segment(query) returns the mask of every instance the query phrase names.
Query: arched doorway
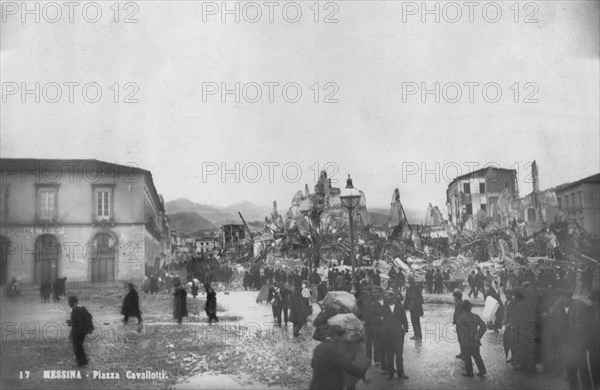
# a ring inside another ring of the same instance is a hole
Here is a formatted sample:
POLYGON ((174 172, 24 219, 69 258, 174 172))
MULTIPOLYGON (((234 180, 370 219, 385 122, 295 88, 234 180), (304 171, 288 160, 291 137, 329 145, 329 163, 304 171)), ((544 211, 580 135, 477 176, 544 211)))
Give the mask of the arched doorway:
POLYGON ((92 242, 92 279, 92 283, 115 281, 115 276, 116 248, 118 247, 115 239, 110 235, 106 233, 99 233, 94 238, 92 242))
POLYGON ((4 285, 7 283, 8 261, 8 251, 11 244, 9 240, 5 236, 0 236, 0 285, 4 285))
POLYGON ((35 262, 35 275, 34 279, 36 284, 40 284, 43 282, 47 282, 54 283, 58 276, 59 261, 61 257, 61 248, 57 238, 49 234, 44 234, 37 238, 35 246, 36 247, 35 262))

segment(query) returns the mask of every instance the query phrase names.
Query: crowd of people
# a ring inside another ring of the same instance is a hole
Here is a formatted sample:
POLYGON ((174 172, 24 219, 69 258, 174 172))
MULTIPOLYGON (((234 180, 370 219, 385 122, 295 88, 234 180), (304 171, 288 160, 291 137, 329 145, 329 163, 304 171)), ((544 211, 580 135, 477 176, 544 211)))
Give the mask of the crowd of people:
MULTIPOLYGON (((600 381, 600 347, 598 327, 600 323, 600 292, 591 288, 596 267, 589 267, 581 272, 579 293, 590 294, 591 305, 573 297, 576 286, 575 269, 545 266, 537 269, 502 270, 493 276, 488 269, 477 268, 469 273, 467 298, 477 299, 481 293, 485 301, 491 298, 499 304, 493 318, 487 322, 472 312, 472 303, 458 290, 453 292, 455 306, 452 321, 455 325, 460 348, 456 357, 465 360, 465 377, 473 377, 473 360, 481 377, 488 372, 480 352, 481 340, 486 330, 501 331, 507 363, 517 370, 534 373, 540 364, 547 377, 566 375, 571 389, 599 387, 600 381)), ((411 339, 422 340, 420 319, 424 314, 423 285, 412 276, 405 277, 402 269, 391 268, 386 278, 377 269, 358 269, 355 285, 350 270, 330 268, 323 279, 316 269, 311 272, 305 267, 298 270, 253 267, 243 274, 244 290, 258 290, 270 306, 276 326, 287 327, 290 321, 293 325, 293 335, 296 340, 312 312, 313 302, 321 301, 330 290, 352 293, 357 301, 356 315, 364 325, 364 354, 369 365, 376 364, 389 379, 407 380, 403 357, 405 339, 411 324, 413 332, 411 339), (389 279, 386 286, 381 279, 389 279)), ((343 346, 332 337, 326 340, 315 349, 312 362, 313 372, 312 388, 343 388, 343 375, 359 372, 344 356, 343 346)), ((86 335, 93 332, 91 316, 74 295, 67 299, 72 310, 68 323, 71 328, 71 340, 78 365, 83 366, 88 362, 83 346, 86 335)), ((139 333, 142 328, 142 314, 138 292, 130 282, 121 307, 124 325, 133 317, 137 319, 139 333)), ((173 289, 173 317, 179 325, 187 315, 187 290, 176 276, 171 281, 173 289)), ((443 293, 443 281, 450 279, 447 271, 428 269, 425 275, 425 291, 435 294, 443 293)), ((218 322, 216 293, 209 283, 205 283, 206 303, 204 307, 209 323, 218 322)), ((65 294, 65 277, 57 280, 52 288, 55 301, 65 294)), ((44 302, 50 298, 48 284, 42 284, 40 294, 44 302)), ((201 286, 192 278, 192 295, 201 286)), ((13 277, 8 290, 17 290, 17 282, 13 277)), ((150 291, 156 290, 156 279, 150 278, 150 291)))
POLYGON ((248 270, 244 272, 243 279, 243 287, 246 291, 251 290, 259 291, 265 287, 263 286, 272 285, 275 281, 281 286, 285 285, 292 286, 300 286, 301 282, 305 280, 309 282, 312 285, 319 285, 321 282, 321 277, 315 269, 309 274, 309 269, 306 267, 302 267, 299 272, 297 269, 285 269, 279 268, 275 269, 268 266, 262 268, 258 265, 254 265, 248 270))
MULTIPOLYGON (((600 384, 599 302, 600 296, 598 289, 591 292, 594 268, 587 268, 581 275, 581 291, 590 293, 591 306, 573 296, 575 285, 573 271, 547 267, 537 273, 532 269, 513 271, 503 271, 493 277, 488 270, 474 269, 468 296, 476 298, 481 292, 486 300, 489 296, 499 303, 493 319, 487 323, 479 316, 472 312, 472 302, 464 299, 461 291, 454 291, 455 307, 452 320, 455 325, 460 348, 456 357, 465 361, 465 377, 474 377, 473 360, 477 367, 479 376, 486 376, 486 367, 480 352, 481 340, 487 330, 504 331, 502 336, 507 361, 514 369, 534 373, 540 364, 547 376, 554 377, 566 374, 570 389, 591 389, 593 384, 597 390, 600 384)), ((375 275, 376 271, 360 272, 356 296, 358 304, 357 316, 364 322, 366 353, 367 359, 378 365, 391 381, 395 374, 401 379, 408 379, 403 364, 403 344, 410 320, 414 334, 411 339, 418 340, 422 338, 420 319, 423 314, 422 287, 410 275, 404 290, 402 272, 391 275, 387 290, 382 288, 375 275)), ((313 379, 311 388, 338 388, 339 378, 325 381, 321 378, 313 379)), ((332 345, 315 349, 313 362, 322 360, 321 355, 327 351, 335 363, 337 358, 332 345)), ((334 291, 346 289, 345 274, 332 271, 334 291)), ((334 371, 352 373, 354 368, 339 360, 334 371)), ((320 371, 313 365, 313 375, 318 377, 320 371)))

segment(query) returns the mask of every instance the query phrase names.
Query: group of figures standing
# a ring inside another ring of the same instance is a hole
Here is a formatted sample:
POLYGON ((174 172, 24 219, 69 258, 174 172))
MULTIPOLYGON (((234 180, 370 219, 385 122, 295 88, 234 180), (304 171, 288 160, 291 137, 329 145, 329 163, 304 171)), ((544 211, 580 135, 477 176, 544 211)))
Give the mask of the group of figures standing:
MULTIPOLYGON (((92 321, 92 316, 86 308, 79 304, 78 296, 68 296, 68 302, 71 309, 71 316, 67 323, 71 329, 70 336, 78 367, 86 366, 89 362, 85 353, 84 346, 85 337, 94 331, 94 327, 92 321)), ((137 332, 141 333, 143 326, 142 312, 140 309, 140 300, 139 295, 133 283, 128 283, 127 287, 128 291, 123 300, 121 307, 121 312, 124 325, 128 325, 130 318, 137 318, 137 332)), ((172 282, 174 290, 173 295, 173 316, 178 324, 182 324, 183 318, 188 316, 187 303, 187 292, 185 288, 181 283, 179 278, 174 278, 172 282)), ((206 285, 206 301, 204 309, 208 317, 209 324, 219 321, 217 314, 217 302, 216 293, 210 285, 206 285)))
MULTIPOLYGON (((464 299, 461 291, 454 291, 455 309, 452 320, 455 325, 460 348, 456 357, 465 361, 465 377, 474 377, 473 360, 477 368, 477 375, 485 377, 487 370, 480 352, 482 338, 488 329, 499 333, 501 329, 507 361, 514 369, 534 373, 539 363, 548 377, 566 375, 571 390, 600 388, 600 347, 598 326, 600 322, 600 294, 598 290, 591 291, 594 269, 587 269, 581 276, 582 285, 581 292, 590 291, 591 306, 573 296, 575 287, 571 273, 545 269, 537 274, 531 269, 520 272, 503 272, 501 278, 490 278, 489 272, 476 271, 478 292, 482 292, 485 299, 493 298, 499 306, 493 317, 486 322, 482 317, 472 312, 472 302, 464 299)), ((400 379, 408 380, 403 363, 403 347, 410 319, 414 333, 411 339, 418 340, 422 338, 419 316, 423 316, 423 299, 421 286, 410 276, 403 296, 403 289, 397 278, 391 279, 387 289, 373 283, 372 272, 362 273, 356 294, 359 318, 364 322, 366 354, 370 366, 373 361, 391 381, 396 374, 400 379)), ((353 375, 365 379, 354 364, 345 357, 343 345, 333 339, 316 347, 313 356, 311 389, 344 388, 344 375, 353 375), (326 372, 318 366, 328 367, 326 372)), ((343 273, 337 275, 333 284, 334 290, 344 290, 343 273)))
POLYGON ((308 287, 308 281, 304 280, 298 285, 287 285, 280 282, 274 282, 272 286, 268 289, 267 303, 271 304, 274 321, 277 326, 288 327, 288 321, 293 323, 293 335, 295 340, 300 336, 300 332, 302 328, 306 323, 308 316, 312 314, 312 301, 311 292, 308 287))

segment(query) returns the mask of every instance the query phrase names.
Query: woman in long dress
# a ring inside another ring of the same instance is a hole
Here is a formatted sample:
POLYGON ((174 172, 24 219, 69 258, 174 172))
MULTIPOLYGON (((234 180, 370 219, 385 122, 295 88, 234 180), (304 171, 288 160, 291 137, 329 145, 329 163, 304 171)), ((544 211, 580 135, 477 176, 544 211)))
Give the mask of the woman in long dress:
POLYGON ((124 317, 123 321, 125 325, 127 325, 129 317, 136 317, 138 321, 138 332, 140 332, 142 327, 142 320, 141 313, 139 306, 139 296, 132 283, 128 283, 128 293, 125 297, 122 304, 121 313, 124 317))
POLYGON ((174 300, 173 315, 176 320, 177 318, 177 323, 181 325, 183 317, 188 316, 187 307, 187 303, 186 299, 187 293, 185 289, 181 284, 179 278, 175 278, 173 282, 175 289, 174 294, 174 300))
POLYGON ((216 293, 212 287, 209 285, 206 287, 207 299, 205 306, 205 311, 208 317, 209 324, 212 324, 212 321, 218 322, 219 321, 216 315, 217 309, 217 302, 216 293))

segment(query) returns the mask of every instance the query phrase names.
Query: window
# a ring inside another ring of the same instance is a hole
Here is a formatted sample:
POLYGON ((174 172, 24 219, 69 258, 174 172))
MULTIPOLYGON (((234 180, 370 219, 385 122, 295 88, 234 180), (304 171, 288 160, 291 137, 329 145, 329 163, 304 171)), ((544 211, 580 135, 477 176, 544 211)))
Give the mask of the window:
POLYGON ((575 193, 572 193, 571 196, 571 201, 572 207, 575 207, 576 206, 575 199, 575 193))
POLYGON ((487 211, 487 205, 485 204, 481 204, 480 208, 482 209, 480 210, 487 211))
POLYGON ((582 195, 582 191, 578 191, 578 205, 579 207, 583 207, 582 195))
POLYGON ((57 219, 57 188, 54 186, 43 185, 45 186, 37 186, 37 217, 38 221, 53 221, 57 219))
POLYGON ((562 198, 560 197, 557 198, 558 203, 558 207, 561 208, 562 208, 562 198))
POLYGON ((466 214, 469 215, 473 215, 472 204, 467 204, 466 207, 466 214))
POLYGON ((466 194, 470 194, 470 183, 464 183, 463 186, 463 192, 466 194))
POLYGON ((565 197, 565 208, 569 208, 569 197, 567 194, 565 197))
POLYGON ((504 188, 507 189, 509 188, 509 184, 506 180, 504 183, 504 188))
POLYGON ((479 186, 479 191, 481 194, 485 194, 486 190, 486 186, 485 183, 480 183, 479 186))
POLYGON ((101 191, 97 193, 97 214, 98 218, 107 219, 110 217, 109 208, 110 196, 110 192, 106 191, 101 191))
POLYGON ((96 221, 109 221, 113 219, 113 196, 114 192, 112 186, 102 185, 104 186, 94 186, 93 188, 94 200, 93 198, 94 206, 94 214, 96 221))

